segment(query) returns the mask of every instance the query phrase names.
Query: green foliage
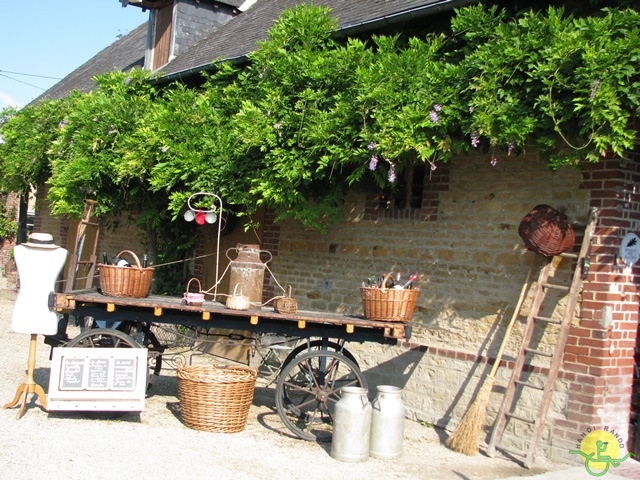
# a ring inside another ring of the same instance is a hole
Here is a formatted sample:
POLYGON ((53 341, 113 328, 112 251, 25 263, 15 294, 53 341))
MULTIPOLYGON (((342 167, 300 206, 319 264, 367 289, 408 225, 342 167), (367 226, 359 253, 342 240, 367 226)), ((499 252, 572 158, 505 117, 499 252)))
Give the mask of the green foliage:
POLYGON ((18 112, 9 110, 2 111, 3 122, 0 126, 0 134, 3 142, 0 142, 0 190, 4 192, 16 192, 23 193, 27 191, 30 185, 41 185, 50 176, 51 166, 49 152, 58 135, 58 127, 69 107, 69 99, 44 101, 37 105, 30 105, 23 108, 18 112))
POLYGON ((126 158, 126 139, 139 129, 144 127, 148 111, 152 108, 154 91, 148 81, 148 73, 141 70, 133 70, 127 73, 114 72, 96 78, 97 91, 84 95, 75 93, 69 98, 70 108, 58 124, 58 133, 49 150, 51 170, 51 175, 47 182, 49 186, 49 196, 54 214, 66 214, 78 216, 82 213, 84 198, 91 198, 98 201, 95 211, 96 216, 107 213, 116 214, 124 208, 132 208, 144 201, 145 187, 136 171, 129 173, 126 158))
POLYGON ((472 7, 459 11, 453 24, 454 32, 464 37, 466 54, 461 62, 469 87, 463 91, 462 100, 468 104, 471 114, 464 124, 464 130, 476 132, 489 147, 524 149, 529 144, 548 154, 550 166, 575 165, 584 160, 596 163, 609 150, 619 156, 632 147, 635 133, 630 127, 630 119, 638 113, 638 68, 640 15, 634 10, 604 10, 601 16, 576 19, 564 16, 562 10, 550 9, 545 13, 527 12, 516 20, 505 20, 503 12, 472 7))
POLYGON ((634 146, 631 120, 639 114, 640 16, 635 9, 605 9, 593 15, 572 16, 552 7, 543 12, 525 11, 514 16, 494 7, 473 6, 456 10, 450 33, 422 37, 376 36, 368 42, 353 38, 340 43, 331 36, 337 26, 325 7, 301 5, 285 11, 242 68, 220 62, 197 90, 176 83, 157 91, 142 70, 98 76, 96 91, 5 113, 0 132, 6 142, 0 145, 1 188, 22 191, 29 185, 47 181, 54 214, 80 214, 85 196, 99 200, 97 215, 129 210, 139 213, 138 224, 151 233, 160 257, 171 250, 183 255, 177 244, 190 249, 190 230, 175 221, 190 194, 201 191, 216 192, 230 209, 248 221, 261 206, 273 207, 278 219, 291 218, 320 231, 340 219, 339 210, 348 189, 393 186, 397 176, 418 161, 433 169, 456 153, 480 148, 490 153, 499 149, 513 155, 532 147, 545 154, 551 169, 599 161, 606 151, 621 155, 634 146))
MULTIPOLYGON (((7 210, 6 203, 7 199, 7 195, 0 195, 0 241, 7 239, 11 240, 11 239, 15 238, 17 231, 17 225, 14 220, 16 212, 11 210, 7 210)), ((11 250, 11 255, 13 252, 11 250)))

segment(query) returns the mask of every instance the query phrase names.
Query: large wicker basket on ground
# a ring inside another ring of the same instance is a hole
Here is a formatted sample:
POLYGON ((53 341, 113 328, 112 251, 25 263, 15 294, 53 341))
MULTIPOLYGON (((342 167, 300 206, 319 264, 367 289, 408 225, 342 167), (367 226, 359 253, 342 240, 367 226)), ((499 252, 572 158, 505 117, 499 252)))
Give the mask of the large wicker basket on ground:
POLYGON ((257 370, 241 365, 207 366, 192 365, 178 368, 177 374, 178 380, 178 391, 182 420, 185 425, 193 429, 214 432, 229 433, 238 432, 244 430, 253 398, 257 374, 257 370))
POLYGON ((100 285, 101 293, 111 296, 122 297, 142 298, 148 295, 154 271, 154 267, 143 268, 140 264, 139 260, 135 253, 128 250, 124 250, 117 255, 121 257, 124 253, 128 253, 136 262, 129 267, 123 266, 107 265, 100 263, 97 265, 100 272, 100 285))
POLYGON ((361 287, 361 293, 364 315, 367 319, 376 320, 407 322, 411 320, 418 296, 419 289, 396 289, 365 287, 361 287))

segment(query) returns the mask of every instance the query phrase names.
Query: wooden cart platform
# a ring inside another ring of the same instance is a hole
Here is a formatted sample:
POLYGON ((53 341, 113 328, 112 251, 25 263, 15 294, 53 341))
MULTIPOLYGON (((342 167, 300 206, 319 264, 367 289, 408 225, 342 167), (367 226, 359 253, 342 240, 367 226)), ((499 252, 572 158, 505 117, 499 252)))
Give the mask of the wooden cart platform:
POLYGON ((206 301, 200 306, 186 305, 180 297, 153 295, 143 298, 116 297, 104 295, 93 288, 62 293, 51 293, 49 301, 50 308, 54 308, 59 312, 105 319, 109 318, 191 326, 201 328, 216 328, 233 329, 276 334, 330 337, 353 341, 371 341, 388 344, 395 344, 400 339, 408 339, 411 335, 410 323, 370 320, 363 317, 324 312, 300 311, 294 314, 276 313, 272 307, 258 307, 247 310, 233 310, 218 302, 206 301))

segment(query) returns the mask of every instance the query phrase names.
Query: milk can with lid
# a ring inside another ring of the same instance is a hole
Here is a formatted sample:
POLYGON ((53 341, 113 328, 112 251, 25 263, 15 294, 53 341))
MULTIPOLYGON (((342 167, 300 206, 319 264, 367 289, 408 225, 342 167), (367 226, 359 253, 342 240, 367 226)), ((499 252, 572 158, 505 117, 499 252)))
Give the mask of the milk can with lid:
POLYGON ((335 405, 333 424, 333 434, 330 454, 334 459, 345 462, 361 462, 369 459, 369 450, 372 408, 367 396, 367 389, 360 387, 343 387, 342 392, 342 397, 335 405))
POLYGON ((266 265, 272 258, 271 253, 265 250, 260 250, 260 245, 250 244, 239 244, 234 248, 227 249, 226 256, 230 261, 229 294, 232 295, 237 284, 243 295, 249 297, 249 302, 261 303, 266 265), (229 258, 229 252, 234 250, 238 253, 235 259, 229 258), (268 254, 268 259, 264 263, 261 258, 262 253, 268 254))
POLYGON ((404 432, 405 412, 405 408, 401 397, 402 389, 398 387, 386 385, 379 385, 377 388, 377 395, 372 404, 371 436, 370 441, 370 455, 375 458, 388 459, 397 458, 401 455, 404 432))

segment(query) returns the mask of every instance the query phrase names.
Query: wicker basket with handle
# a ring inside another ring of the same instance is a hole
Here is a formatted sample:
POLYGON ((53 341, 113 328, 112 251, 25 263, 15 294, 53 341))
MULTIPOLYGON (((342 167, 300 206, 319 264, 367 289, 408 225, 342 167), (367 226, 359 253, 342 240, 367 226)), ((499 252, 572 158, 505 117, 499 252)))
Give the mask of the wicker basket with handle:
POLYGON ((240 292, 238 295, 238 290, 239 284, 235 284, 233 295, 232 295, 227 298, 226 305, 227 309, 238 310, 248 310, 250 307, 250 301, 249 297, 242 294, 242 289, 240 286, 240 292))
POLYGON ((288 287, 287 294, 284 296, 276 297, 274 304, 274 310, 279 313, 286 314, 293 314, 297 313, 297 300, 291 296, 292 294, 292 288, 290 284, 288 287))
POLYGON ((373 320, 408 322, 411 320, 419 292, 419 288, 411 289, 389 289, 384 286, 389 275, 386 275, 382 283, 383 287, 361 287, 361 296, 364 315, 366 319, 373 320))
POLYGON ((137 256, 134 252, 128 250, 124 250, 116 256, 120 257, 125 253, 129 255, 133 258, 135 263, 128 267, 123 266, 107 265, 100 263, 97 265, 100 272, 100 287, 102 294, 110 296, 140 298, 148 296, 154 271, 153 267, 143 268, 137 256))
POLYGON ((183 299, 186 304, 189 305, 201 306, 204 301, 204 295, 205 294, 201 293, 202 289, 200 281, 195 277, 190 279, 187 285, 185 293, 183 295, 183 299), (192 281, 195 281, 197 284, 197 292, 189 292, 192 281))
POLYGON ((185 425, 193 429, 213 432, 230 433, 241 431, 245 428, 250 407, 252 403, 257 375, 257 370, 241 365, 190 365, 179 367, 177 372, 178 382, 178 394, 182 420, 185 425))

